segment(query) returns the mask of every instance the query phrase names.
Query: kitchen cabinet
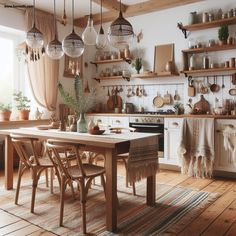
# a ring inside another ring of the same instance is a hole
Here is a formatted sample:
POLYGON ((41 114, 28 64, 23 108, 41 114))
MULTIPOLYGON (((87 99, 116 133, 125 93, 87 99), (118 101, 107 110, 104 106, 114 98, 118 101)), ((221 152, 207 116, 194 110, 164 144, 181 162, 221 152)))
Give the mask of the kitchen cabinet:
POLYGON ((93 119, 94 123, 99 125, 102 129, 104 129, 108 128, 109 124, 109 117, 105 116, 101 116, 87 115, 87 122, 89 122, 89 120, 93 119))
POLYGON ((223 132, 222 132, 227 125, 234 125, 232 126, 236 127, 236 120, 229 119, 231 120, 225 119, 216 119, 215 122, 215 155, 214 170, 218 171, 235 172, 236 172, 236 163, 233 163, 231 152, 227 150, 228 151, 225 150, 224 145, 224 139, 223 132))
POLYGON ((160 159, 160 163, 175 165, 177 165, 179 164, 178 157, 177 148, 178 150, 180 139, 180 132, 183 120, 182 118, 165 118, 164 121, 164 158, 162 159, 160 159))
POLYGON ((113 127, 129 127, 129 117, 123 117, 111 116, 113 117, 109 117, 109 125, 111 125, 113 127))

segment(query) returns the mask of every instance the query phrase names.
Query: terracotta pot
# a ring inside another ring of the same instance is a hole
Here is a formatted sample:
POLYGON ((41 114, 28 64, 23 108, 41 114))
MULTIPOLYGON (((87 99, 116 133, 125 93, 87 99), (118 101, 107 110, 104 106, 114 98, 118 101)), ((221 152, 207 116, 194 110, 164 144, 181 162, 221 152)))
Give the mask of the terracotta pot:
POLYGON ((19 120, 28 120, 29 118, 29 116, 30 110, 19 110, 19 120))
POLYGON ((0 111, 0 121, 9 121, 11 113, 11 111, 0 111))

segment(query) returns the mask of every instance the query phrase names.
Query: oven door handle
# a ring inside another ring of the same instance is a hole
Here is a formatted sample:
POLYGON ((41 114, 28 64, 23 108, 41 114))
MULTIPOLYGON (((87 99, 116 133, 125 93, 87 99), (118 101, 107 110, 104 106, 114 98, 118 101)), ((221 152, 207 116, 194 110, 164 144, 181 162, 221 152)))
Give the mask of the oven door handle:
POLYGON ((133 125, 130 127, 137 128, 159 128, 162 126, 158 125, 141 125, 135 124, 137 125, 133 125))

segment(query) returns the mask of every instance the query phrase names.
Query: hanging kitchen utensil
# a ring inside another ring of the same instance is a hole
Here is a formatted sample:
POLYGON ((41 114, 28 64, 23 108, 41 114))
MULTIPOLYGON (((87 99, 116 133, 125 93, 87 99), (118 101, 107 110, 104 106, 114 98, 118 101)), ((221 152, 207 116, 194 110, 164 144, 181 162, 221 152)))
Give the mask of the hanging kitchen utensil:
POLYGON ((139 95, 140 90, 139 92, 139 86, 137 86, 136 91, 136 96, 140 96, 139 95))
POLYGON ((217 92, 220 90, 220 87, 217 83, 217 78, 218 77, 214 76, 214 82, 210 87, 211 92, 214 92, 212 93, 217 92))
POLYGON ((222 89, 226 88, 225 87, 224 80, 224 75, 222 75, 222 89))
POLYGON ((236 85, 236 73, 235 73, 231 75, 231 81, 233 85, 236 85))
POLYGON ((108 88, 107 95, 109 98, 110 94, 109 87, 108 88))
POLYGON ((180 99, 180 97, 176 88, 175 92, 174 97, 173 97, 175 101, 181 100, 180 99))
POLYGON ((188 79, 188 96, 191 97, 195 97, 195 92, 196 94, 195 88, 192 83, 192 76, 189 76, 188 79))
POLYGON ((172 101, 171 97, 171 94, 168 93, 168 90, 166 94, 165 94, 163 98, 164 104, 171 104, 171 99, 172 101))
POLYGON ((163 98, 159 95, 155 96, 157 97, 154 97, 153 101, 153 105, 158 108, 162 107, 164 104, 163 98))
POLYGON ((205 86, 204 85, 202 81, 201 80, 200 87, 200 93, 202 94, 206 94, 208 92, 208 88, 205 86))

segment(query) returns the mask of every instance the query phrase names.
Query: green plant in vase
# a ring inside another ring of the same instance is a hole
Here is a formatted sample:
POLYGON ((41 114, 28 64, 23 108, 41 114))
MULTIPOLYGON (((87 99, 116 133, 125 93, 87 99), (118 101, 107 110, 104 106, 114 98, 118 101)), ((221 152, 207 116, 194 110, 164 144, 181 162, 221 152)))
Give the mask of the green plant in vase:
POLYGON ((69 106, 74 111, 76 115, 79 119, 77 123, 77 132, 81 132, 82 133, 87 132, 87 124, 85 118, 85 113, 89 111, 94 105, 95 98, 96 94, 94 89, 91 89, 90 93, 88 93, 84 92, 80 75, 76 75, 75 77, 74 84, 74 93, 73 95, 66 91, 65 91, 63 86, 59 81, 58 86, 59 93, 65 104, 69 106))
POLYGON ((221 45, 226 44, 227 40, 229 36, 229 34, 228 25, 221 25, 218 31, 218 37, 220 41, 220 43, 221 45))
POLYGON ((142 58, 139 57, 135 58, 135 59, 132 64, 132 68, 133 66, 137 72, 137 74, 139 74, 142 67, 142 58))
POLYGON ((17 92, 13 94, 14 100, 15 100, 17 105, 16 106, 19 112, 19 119, 22 120, 28 120, 29 118, 30 109, 30 105, 29 105, 31 101, 30 100, 27 96, 23 95, 23 93, 24 92, 20 91, 18 92, 17 92))
POLYGON ((12 106, 10 105, 12 104, 8 104, 6 105, 2 103, 0 103, 0 121, 9 121, 11 113, 12 106))

